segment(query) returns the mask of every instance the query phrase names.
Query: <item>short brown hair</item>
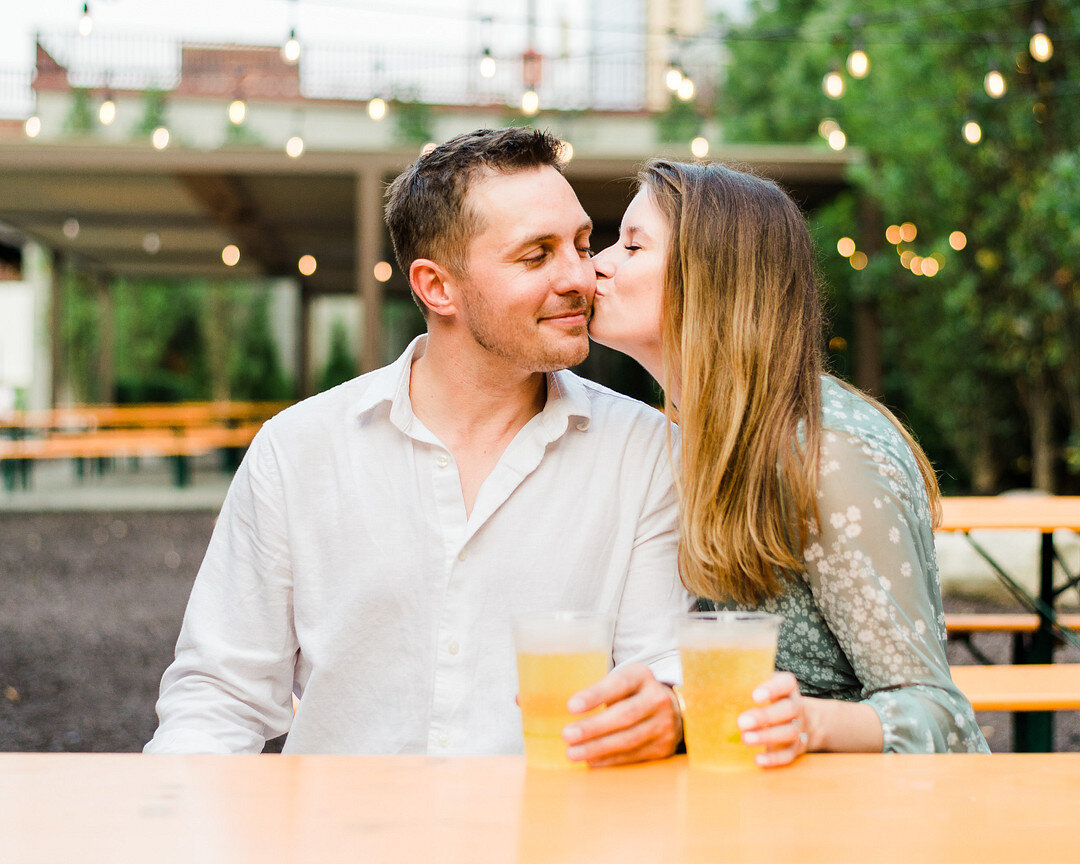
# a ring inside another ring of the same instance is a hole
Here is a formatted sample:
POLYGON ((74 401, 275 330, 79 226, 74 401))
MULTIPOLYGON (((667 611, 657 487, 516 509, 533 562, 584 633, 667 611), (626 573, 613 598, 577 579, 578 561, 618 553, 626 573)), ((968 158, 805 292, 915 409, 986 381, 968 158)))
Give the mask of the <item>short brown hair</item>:
MULTIPOLYGON (((548 132, 524 127, 512 127, 504 129, 482 129, 456 136, 422 156, 395 179, 386 192, 385 218, 399 266, 407 278, 412 262, 419 258, 433 259, 458 277, 465 272, 469 242, 483 227, 479 215, 467 208, 465 203, 470 184, 484 172, 509 173, 548 165, 561 171, 560 140, 548 132)), ((426 306, 414 295, 414 299, 426 315, 426 306)))

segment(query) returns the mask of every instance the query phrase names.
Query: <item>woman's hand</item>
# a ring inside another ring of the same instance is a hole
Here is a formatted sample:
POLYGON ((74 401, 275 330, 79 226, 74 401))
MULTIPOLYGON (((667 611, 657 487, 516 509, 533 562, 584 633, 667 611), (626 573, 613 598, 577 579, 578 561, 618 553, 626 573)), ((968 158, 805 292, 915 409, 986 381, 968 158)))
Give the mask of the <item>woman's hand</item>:
POLYGON ((743 712, 737 720, 743 743, 752 746, 765 746, 765 751, 755 757, 756 763, 764 767, 777 767, 790 764, 809 749, 816 740, 807 712, 807 702, 801 694, 795 676, 789 672, 776 672, 772 678, 754 690, 753 699, 761 706, 743 712))

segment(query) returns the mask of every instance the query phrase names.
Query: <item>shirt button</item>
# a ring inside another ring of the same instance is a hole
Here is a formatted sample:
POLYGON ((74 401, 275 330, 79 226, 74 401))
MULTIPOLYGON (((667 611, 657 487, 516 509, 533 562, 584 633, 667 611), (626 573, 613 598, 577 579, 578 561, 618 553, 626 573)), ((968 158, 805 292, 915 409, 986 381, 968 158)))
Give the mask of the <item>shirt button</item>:
POLYGON ((437 742, 439 746, 444 748, 448 746, 450 742, 449 735, 445 733, 441 733, 437 738, 437 742))
POLYGON ((456 655, 459 653, 460 647, 459 643, 456 641, 452 641, 448 646, 448 650, 451 655, 456 655))
POLYGON ((444 453, 440 453, 436 458, 436 462, 439 467, 444 467, 448 466, 450 462, 450 458, 444 453))
POLYGON ((467 557, 467 551, 464 549, 462 549, 457 556, 459 561, 465 561, 467 557))

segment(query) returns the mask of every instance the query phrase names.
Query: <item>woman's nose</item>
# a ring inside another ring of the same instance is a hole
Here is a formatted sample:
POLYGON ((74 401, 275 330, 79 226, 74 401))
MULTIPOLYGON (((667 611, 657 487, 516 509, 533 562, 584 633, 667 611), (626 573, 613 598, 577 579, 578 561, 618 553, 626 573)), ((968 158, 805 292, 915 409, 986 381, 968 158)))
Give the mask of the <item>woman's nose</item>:
POLYGON ((615 264, 613 258, 608 254, 610 247, 598 253, 592 258, 592 262, 597 278, 613 278, 615 271, 615 264))

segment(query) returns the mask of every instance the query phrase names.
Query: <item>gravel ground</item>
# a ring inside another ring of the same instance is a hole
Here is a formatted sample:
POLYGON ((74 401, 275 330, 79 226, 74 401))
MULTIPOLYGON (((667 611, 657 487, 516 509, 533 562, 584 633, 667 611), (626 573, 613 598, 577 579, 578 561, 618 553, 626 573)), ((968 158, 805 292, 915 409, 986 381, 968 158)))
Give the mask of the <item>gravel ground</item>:
MULTIPOLYGON (((213 512, 0 513, 0 751, 139 751, 156 726, 154 707, 161 674, 170 661, 190 587, 213 528, 213 512)), ((1080 751, 1080 712, 1060 712, 1056 719, 1055 744, 1058 750, 1080 751)), ((978 715, 995 753, 1010 750, 1010 726, 1007 714, 987 713, 978 715)), ((1009 638, 991 633, 979 638, 978 646, 1000 663, 1009 660, 1009 638)), ((947 609, 958 611, 1007 611, 999 604, 967 598, 947 600, 947 609)), ((973 662, 962 645, 949 645, 950 662, 973 662)), ((1080 662, 1080 651, 1069 649, 1058 654, 1059 661, 1080 662)), ((280 749, 280 741, 267 745, 270 751, 280 749)))

